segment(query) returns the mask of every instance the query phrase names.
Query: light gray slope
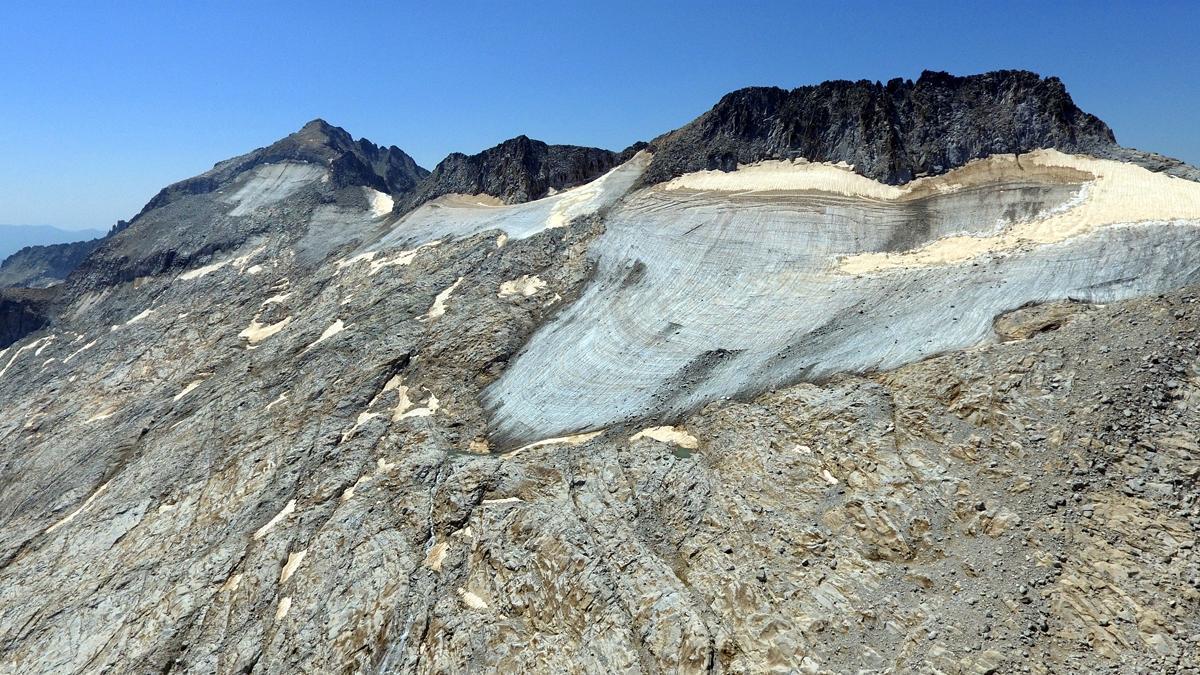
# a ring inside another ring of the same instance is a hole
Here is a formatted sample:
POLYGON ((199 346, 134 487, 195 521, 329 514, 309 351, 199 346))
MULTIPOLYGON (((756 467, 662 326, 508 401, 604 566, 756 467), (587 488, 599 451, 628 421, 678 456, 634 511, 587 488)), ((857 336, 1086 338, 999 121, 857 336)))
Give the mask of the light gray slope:
POLYGON ((951 234, 988 235, 1066 208, 1087 190, 1081 183, 1009 180, 894 205, 855 198, 774 192, 751 194, 650 190, 634 194, 606 218, 606 231, 589 251, 598 266, 581 298, 535 335, 503 377, 484 393, 496 442, 509 448, 543 438, 650 419, 676 419, 708 401, 750 395, 793 382, 825 378, 837 372, 888 369, 941 352, 976 344, 990 336, 993 316, 1024 304, 1071 297, 1101 303, 1200 282, 1198 222, 1149 223, 1076 237, 1054 245, 982 257, 965 264, 903 270, 884 275, 850 276, 836 269, 839 258, 856 253, 910 249, 951 234))

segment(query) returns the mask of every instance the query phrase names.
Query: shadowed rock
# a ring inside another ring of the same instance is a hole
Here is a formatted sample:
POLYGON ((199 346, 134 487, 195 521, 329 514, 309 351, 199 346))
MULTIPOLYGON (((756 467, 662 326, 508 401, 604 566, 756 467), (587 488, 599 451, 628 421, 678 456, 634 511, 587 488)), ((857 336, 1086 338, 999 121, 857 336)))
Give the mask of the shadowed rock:
POLYGON ((655 158, 642 183, 654 184, 691 171, 719 169, 729 171, 740 165, 767 159, 803 158, 813 161, 848 162, 862 175, 891 184, 901 184, 923 174, 940 174, 974 159, 1000 153, 1026 152, 1040 147, 1095 154, 1117 146, 1109 126, 1076 106, 1058 77, 1043 78, 1028 71, 1001 71, 962 77, 926 70, 916 82, 897 78, 885 84, 867 81, 831 81, 789 90, 773 87, 750 87, 727 94, 709 111, 687 125, 654 140, 655 158))

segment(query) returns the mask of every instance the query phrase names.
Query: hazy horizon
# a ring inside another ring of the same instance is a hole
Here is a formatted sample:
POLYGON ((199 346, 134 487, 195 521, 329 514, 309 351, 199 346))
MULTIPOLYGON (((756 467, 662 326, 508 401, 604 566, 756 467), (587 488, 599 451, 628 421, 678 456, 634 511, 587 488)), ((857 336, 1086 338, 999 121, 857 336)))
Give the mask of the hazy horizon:
POLYGON ((6 161, 0 164, 0 221, 104 229, 135 214, 161 187, 207 170, 216 162, 271 143, 317 116, 380 145, 398 145, 428 169, 452 151, 472 153, 522 133, 547 142, 622 148, 680 126, 710 108, 725 92, 751 85, 801 86, 831 79, 915 79, 925 68, 965 75, 1007 67, 1061 77, 1078 106, 1108 122, 1122 144, 1200 163, 1200 134, 1194 124, 1200 96, 1194 75, 1200 63, 1193 32, 1200 23, 1200 5, 1155 3, 1099 8, 1091 4, 1018 2, 995 7, 941 3, 840 5, 763 2, 742 6, 714 3, 681 13, 675 3, 611 2, 596 7, 533 6, 524 11, 485 4, 412 8, 368 2, 330 12, 323 3, 263 3, 251 6, 126 3, 116 6, 14 6, 8 14, 9 38, 0 48, 6 161), (1144 49, 1150 37, 1160 49, 1144 49))

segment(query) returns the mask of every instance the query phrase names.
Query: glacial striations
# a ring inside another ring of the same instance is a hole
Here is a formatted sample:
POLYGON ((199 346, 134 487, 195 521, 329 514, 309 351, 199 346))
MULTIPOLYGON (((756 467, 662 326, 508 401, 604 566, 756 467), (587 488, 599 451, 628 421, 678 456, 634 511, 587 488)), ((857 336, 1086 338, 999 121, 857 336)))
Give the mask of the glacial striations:
POLYGON ((516 139, 473 157, 453 156, 427 175, 398 150, 380 148, 321 122, 166 190, 51 289, 0 288, 0 673, 495 673, 1192 672, 1200 654, 1200 187, 1187 164, 1115 146, 1106 126, 1076 109, 1058 81, 1005 71, 966 79, 928 73, 917 82, 737 92, 688 127, 622 153, 516 139))

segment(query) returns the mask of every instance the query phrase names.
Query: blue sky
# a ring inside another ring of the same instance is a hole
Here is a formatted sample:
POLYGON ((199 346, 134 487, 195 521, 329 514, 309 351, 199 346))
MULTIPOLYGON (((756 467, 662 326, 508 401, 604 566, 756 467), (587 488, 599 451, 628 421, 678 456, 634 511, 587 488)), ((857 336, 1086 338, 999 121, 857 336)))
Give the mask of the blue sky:
POLYGON ((402 147, 429 169, 450 151, 474 152, 521 133, 548 141, 619 148, 679 126, 710 107, 723 93, 747 85, 796 86, 831 79, 915 78, 925 68, 966 74, 1001 68, 1024 68, 1062 77, 1079 106, 1109 122, 1121 143, 1200 162, 1200 2, 1012 2, 882 3, 866 2, 419 2, 10 2, 0 29, 0 223, 41 223, 72 227, 104 227, 134 214, 161 187, 292 132, 313 117, 322 117, 360 137, 402 147))

